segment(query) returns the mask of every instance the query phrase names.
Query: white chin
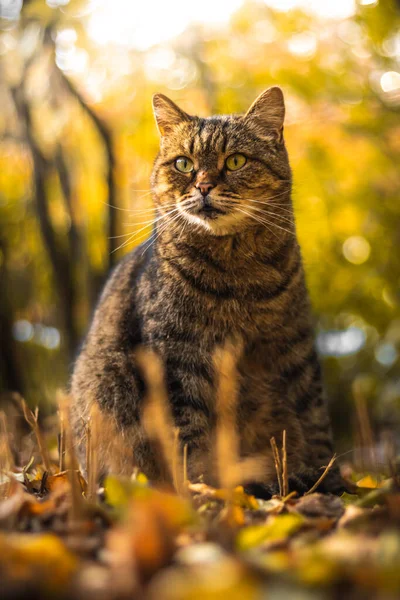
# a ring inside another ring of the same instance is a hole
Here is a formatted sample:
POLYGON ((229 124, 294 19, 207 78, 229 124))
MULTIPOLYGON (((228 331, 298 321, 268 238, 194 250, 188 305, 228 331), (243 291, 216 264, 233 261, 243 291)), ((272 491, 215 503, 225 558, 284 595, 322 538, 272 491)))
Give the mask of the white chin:
POLYGON ((214 218, 199 216, 190 214, 184 211, 181 211, 182 213, 188 221, 193 224, 201 227, 216 236, 232 235, 240 229, 243 221, 242 215, 235 214, 235 213, 227 215, 220 215, 214 218))

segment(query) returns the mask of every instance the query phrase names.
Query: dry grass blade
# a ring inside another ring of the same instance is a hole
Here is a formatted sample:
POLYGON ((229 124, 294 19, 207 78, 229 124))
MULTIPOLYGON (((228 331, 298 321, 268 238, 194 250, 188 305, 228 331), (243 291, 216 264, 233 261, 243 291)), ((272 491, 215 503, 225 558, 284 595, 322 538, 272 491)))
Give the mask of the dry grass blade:
MULTIPOLYGON (((180 454, 179 428, 174 428, 173 431, 174 435, 172 463, 172 473, 174 486, 177 491, 181 489, 180 473, 184 471, 180 469, 180 465, 178 465, 178 461, 180 454)), ((184 480, 184 474, 183 476, 183 482, 184 480)))
POLYGON ((3 472, 6 476, 5 484, 0 484, 0 500, 5 499, 9 497, 11 488, 12 486, 11 481, 7 481, 7 473, 13 470, 14 466, 14 461, 10 446, 6 415, 2 412, 0 412, 0 477, 3 472))
POLYGON ((283 497, 287 496, 289 492, 288 478, 287 459, 286 430, 284 430, 282 440, 282 491, 283 497))
POLYGON ((5 468, 9 471, 13 470, 14 465, 14 461, 10 446, 8 430, 7 422, 7 418, 4 412, 2 410, 0 413, 0 426, 1 456, 4 457, 5 464, 5 468))
POLYGON ((356 410, 358 434, 357 436, 360 441, 361 451, 367 448, 367 461, 365 455, 362 451, 361 454, 361 470, 372 470, 377 473, 377 459, 375 449, 376 445, 375 443, 368 411, 367 402, 360 383, 356 381, 352 386, 356 410))
POLYGON ((86 458, 87 480, 88 484, 87 493, 87 497, 89 501, 94 502, 96 499, 97 486, 99 475, 99 467, 98 452, 99 442, 100 420, 99 410, 95 404, 93 404, 90 413, 90 419, 87 424, 86 437, 86 458))
POLYGON ((188 483, 188 477, 187 472, 188 474, 187 466, 188 446, 187 442, 184 446, 183 453, 183 479, 185 490, 188 483))
POLYGON ((222 488, 233 488, 238 485, 265 477, 266 464, 265 457, 257 456, 240 459, 239 448, 239 440, 236 423, 237 408, 238 386, 237 360, 242 350, 241 344, 235 344, 229 341, 223 348, 219 348, 215 353, 214 358, 215 369, 217 374, 217 425, 216 448, 216 458, 218 473, 218 479, 222 488))
POLYGON ((70 410, 70 398, 60 391, 56 394, 59 408, 59 412, 64 423, 64 431, 66 454, 66 464, 71 491, 70 523, 73 527, 82 520, 83 505, 82 500, 82 488, 78 472, 78 465, 74 449, 72 431, 71 431, 69 414, 70 410))
POLYGON ((337 457, 335 453, 326 467, 325 467, 324 471, 320 477, 317 481, 304 495, 308 495, 314 493, 312 492, 316 491, 319 486, 325 478, 332 467, 337 457))
POLYGON ((275 467, 278 483, 280 496, 283 496, 283 487, 282 470, 282 466, 278 448, 274 436, 270 440, 271 447, 272 449, 275 467))
POLYGON ((59 416, 60 430, 58 438, 58 442, 59 464, 59 471, 61 472, 65 470, 65 430, 63 418, 59 411, 59 416))
POLYGON ((236 484, 237 470, 237 465, 239 461, 239 442, 236 429, 237 380, 237 375, 236 362, 233 345, 229 342, 225 347, 217 350, 214 356, 214 362, 218 379, 217 388, 217 428, 216 449, 218 477, 221 486, 229 488, 236 484))
POLYGON ((169 474, 177 493, 185 494, 182 478, 183 470, 179 447, 179 437, 174 430, 174 424, 170 409, 168 396, 165 384, 164 371, 160 357, 152 351, 145 349, 139 349, 136 354, 136 360, 143 374, 147 387, 147 395, 143 412, 143 420, 146 431, 150 438, 155 440, 159 443, 169 474))
POLYGON ((34 414, 26 403, 22 397, 20 401, 24 416, 25 419, 32 429, 35 435, 37 441, 43 464, 45 468, 48 472, 52 473, 52 467, 47 447, 38 423, 38 417, 39 411, 37 407, 34 414))
POLYGON ((243 458, 239 459, 235 465, 231 465, 230 470, 230 486, 233 487, 237 485, 242 485, 249 482, 264 480, 267 469, 267 462, 264 456, 256 456, 243 458))
POLYGON ((387 467, 388 472, 398 490, 400 487, 400 474, 398 471, 396 463, 396 458, 397 454, 396 449, 396 442, 395 437, 393 432, 384 432, 381 436, 383 447, 383 454, 387 467))

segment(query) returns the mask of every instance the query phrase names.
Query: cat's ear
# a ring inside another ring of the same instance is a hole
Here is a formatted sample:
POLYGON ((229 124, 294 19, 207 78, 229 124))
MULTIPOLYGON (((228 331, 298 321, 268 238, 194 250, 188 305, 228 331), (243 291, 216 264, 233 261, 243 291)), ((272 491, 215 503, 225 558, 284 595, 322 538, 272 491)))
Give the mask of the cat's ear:
POLYGON ((155 94, 153 97, 153 110, 159 132, 161 136, 164 136, 174 129, 175 126, 184 121, 188 121, 192 118, 177 106, 172 100, 162 94, 155 94))
POLYGON ((244 119, 251 122, 256 125, 261 134, 273 135, 279 142, 283 142, 283 128, 285 113, 285 107, 283 93, 280 87, 274 86, 261 93, 251 106, 245 115, 244 119))

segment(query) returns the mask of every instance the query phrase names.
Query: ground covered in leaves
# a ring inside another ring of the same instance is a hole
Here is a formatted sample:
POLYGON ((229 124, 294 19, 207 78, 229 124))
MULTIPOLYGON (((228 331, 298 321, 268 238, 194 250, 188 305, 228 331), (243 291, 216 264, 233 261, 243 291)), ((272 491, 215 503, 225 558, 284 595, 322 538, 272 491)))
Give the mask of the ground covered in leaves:
POLYGON ((52 463, 50 471, 32 462, 23 469, 17 468, 1 475, 0 496, 0 577, 2 598, 84 598, 114 599, 137 598, 162 600, 287 598, 313 600, 328 598, 373 598, 392 599, 400 597, 400 493, 394 478, 382 480, 352 473, 354 493, 344 494, 341 498, 314 493, 298 498, 293 495, 262 501, 245 494, 240 487, 231 490, 215 489, 203 484, 186 483, 183 495, 152 488, 144 476, 138 473, 128 479, 111 476, 89 498, 88 485, 78 470, 61 471, 52 463))

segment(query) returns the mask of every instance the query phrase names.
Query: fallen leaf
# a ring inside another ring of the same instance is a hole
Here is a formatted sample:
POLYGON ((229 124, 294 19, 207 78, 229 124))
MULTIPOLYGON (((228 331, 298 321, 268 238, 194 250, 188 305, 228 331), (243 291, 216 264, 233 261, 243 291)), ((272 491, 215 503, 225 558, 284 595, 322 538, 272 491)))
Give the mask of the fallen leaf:
POLYGON ((359 496, 355 494, 350 494, 346 492, 344 492, 340 497, 340 498, 345 506, 349 506, 353 504, 359 500, 359 496))
POLYGON ((370 475, 368 475, 357 481, 357 486, 360 488, 364 488, 373 489, 380 488, 384 485, 384 481, 379 481, 375 478, 370 475))
POLYGON ((323 517, 330 519, 339 519, 343 514, 345 509, 341 500, 339 497, 331 495, 326 495, 318 493, 314 493, 307 496, 301 497, 291 508, 297 510, 295 511, 309 518, 323 517))
POLYGON ((32 580, 40 581, 43 588, 58 594, 64 593, 66 586, 70 583, 71 577, 77 567, 77 559, 67 549, 58 537, 52 534, 37 535, 29 534, 13 534, 8 536, 0 535, 0 554, 2 567, 6 570, 8 578, 28 581, 32 580))
POLYGON ((260 545, 265 542, 284 540, 298 531, 305 523, 304 517, 299 514, 294 513, 280 515, 271 517, 271 522, 264 525, 253 525, 239 531, 236 541, 237 550, 245 551, 260 545))

